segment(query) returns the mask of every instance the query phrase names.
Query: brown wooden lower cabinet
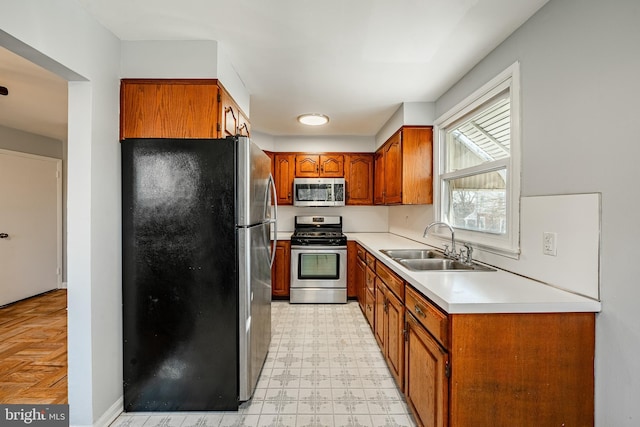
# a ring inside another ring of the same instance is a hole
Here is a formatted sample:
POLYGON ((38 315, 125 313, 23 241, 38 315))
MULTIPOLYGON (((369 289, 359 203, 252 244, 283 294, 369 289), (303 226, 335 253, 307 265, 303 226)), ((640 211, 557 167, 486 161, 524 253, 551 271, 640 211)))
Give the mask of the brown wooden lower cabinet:
POLYGON ((347 298, 357 298, 358 296, 356 270, 358 255, 355 241, 347 241, 347 298))
POLYGON ((274 262, 272 268, 272 297, 277 298, 288 298, 290 291, 290 240, 278 240, 276 246, 276 253, 274 262))
MULTIPOLYGON (((446 376, 449 357, 447 353, 429 333, 411 314, 406 314, 406 330, 405 393, 406 399, 418 426, 431 427, 444 427, 448 425, 448 398, 449 384, 446 376)), ((469 426, 476 426, 472 422, 469 426)))
POLYGON ((374 313, 375 307, 374 308, 375 302, 375 297, 373 293, 369 289, 365 289, 365 316, 369 324, 372 328, 374 327, 375 317, 374 313))
POLYGON ((355 274, 361 287, 363 312, 372 328, 390 369, 404 394, 419 427, 489 427, 594 426, 595 313, 532 313, 448 314, 392 272, 360 247, 356 246, 358 254, 355 274))
POLYGON ((450 384, 450 426, 498 427, 507 426, 535 427, 544 426, 594 426, 594 375, 595 313, 528 313, 522 314, 458 314, 449 316, 451 341, 450 352, 451 371, 450 384))
POLYGON ((356 260, 355 271, 355 276, 356 290, 358 302, 363 313, 365 313, 365 293, 366 285, 365 287, 366 265, 365 260, 357 256, 356 260))
POLYGON ((405 307, 401 300, 388 289, 386 289, 385 296, 386 300, 385 319, 385 343, 384 354, 389 368, 396 381, 397 385, 402 389, 404 385, 404 378, 405 374, 404 369, 405 345, 404 335, 405 325, 405 307))
POLYGON ((385 287, 383 281, 382 283, 378 277, 374 280, 376 284, 374 290, 375 309, 374 316, 375 314, 374 336, 384 355, 385 344, 386 346, 385 337, 386 339, 385 330, 385 322, 386 324, 385 313, 386 308, 385 301, 385 287))
POLYGON ((420 426, 449 426, 504 427, 517 425, 523 427, 554 426, 594 426, 594 356, 595 316, 591 313, 448 314, 446 324, 439 317, 433 321, 432 307, 426 307, 424 319, 419 321, 413 313, 406 315, 407 342, 406 349, 405 396, 420 426), (430 332, 439 334, 439 326, 448 324, 448 348, 430 332), (428 330, 427 320, 438 327, 428 330))

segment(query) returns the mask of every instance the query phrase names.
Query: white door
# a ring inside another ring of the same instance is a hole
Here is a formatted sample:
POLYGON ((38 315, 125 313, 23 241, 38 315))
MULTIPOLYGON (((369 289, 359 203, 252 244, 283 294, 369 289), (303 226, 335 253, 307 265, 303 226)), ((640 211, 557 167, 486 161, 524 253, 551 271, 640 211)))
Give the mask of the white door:
POLYGON ((57 288, 61 285, 61 160, 8 151, 0 149, 0 306, 57 288))

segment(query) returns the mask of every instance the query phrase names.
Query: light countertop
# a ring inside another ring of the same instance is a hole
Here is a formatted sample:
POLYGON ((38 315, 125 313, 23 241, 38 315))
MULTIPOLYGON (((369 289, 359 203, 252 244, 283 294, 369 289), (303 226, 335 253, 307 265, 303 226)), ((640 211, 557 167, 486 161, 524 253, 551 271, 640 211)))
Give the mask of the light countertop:
POLYGON ((599 301, 565 291, 543 283, 501 270, 493 271, 457 271, 453 272, 431 271, 417 272, 409 270, 380 252, 381 249, 404 249, 431 248, 426 245, 389 233, 345 233, 349 239, 357 242, 417 290, 431 300, 449 314, 480 313, 529 313, 572 312, 599 312, 602 306, 599 301))

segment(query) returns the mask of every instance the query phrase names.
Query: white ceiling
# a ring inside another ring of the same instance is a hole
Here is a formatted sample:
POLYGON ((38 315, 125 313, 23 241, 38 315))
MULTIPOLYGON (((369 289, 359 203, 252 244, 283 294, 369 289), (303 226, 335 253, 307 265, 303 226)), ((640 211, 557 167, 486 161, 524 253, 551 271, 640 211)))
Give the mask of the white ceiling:
POLYGON ((0 86, 6 86, 9 92, 7 96, 0 96, 0 125, 62 140, 66 140, 67 128, 67 82, 54 74, 5 49, 0 48, 0 86))
MULTIPOLYGON (((205 0, 77 0, 87 11, 122 40, 217 40, 251 94, 251 123, 254 130, 274 135, 374 135, 403 102, 433 102, 479 61, 549 0, 296 0, 239 0, 233 1, 205 0), (306 112, 319 112, 331 116, 330 124, 319 128, 304 128, 295 121, 296 116, 306 112)), ((28 67, 23 61, 7 59, 7 53, 0 50, 0 85, 9 86, 10 96, 0 98, 0 124, 63 139, 67 132, 61 132, 61 110, 66 111, 66 98, 60 96, 61 87, 66 91, 64 82, 28 67), (23 85, 32 85, 30 93, 23 85)))

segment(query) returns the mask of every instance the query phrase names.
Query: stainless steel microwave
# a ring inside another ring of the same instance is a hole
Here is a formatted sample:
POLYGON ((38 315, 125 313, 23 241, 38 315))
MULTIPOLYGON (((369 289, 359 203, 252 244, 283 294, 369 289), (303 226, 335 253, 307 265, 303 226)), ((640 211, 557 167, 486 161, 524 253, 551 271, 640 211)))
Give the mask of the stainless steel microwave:
POLYGON ((294 206, 311 206, 315 207, 328 206, 345 206, 345 178, 295 178, 293 185, 293 193, 294 197, 293 202, 294 206))

